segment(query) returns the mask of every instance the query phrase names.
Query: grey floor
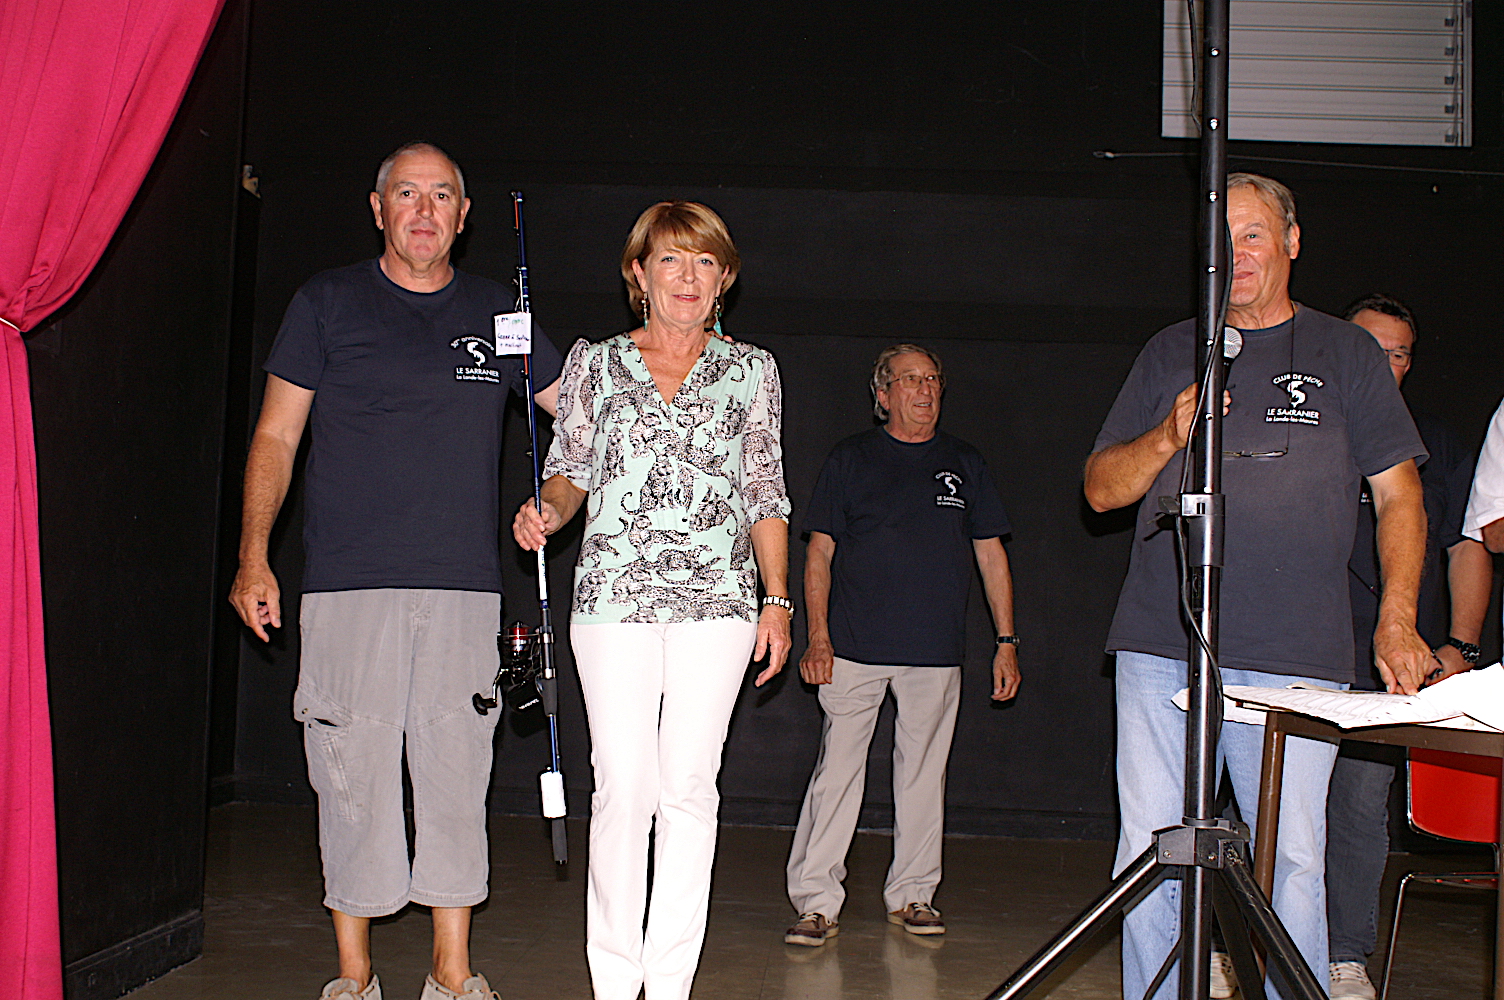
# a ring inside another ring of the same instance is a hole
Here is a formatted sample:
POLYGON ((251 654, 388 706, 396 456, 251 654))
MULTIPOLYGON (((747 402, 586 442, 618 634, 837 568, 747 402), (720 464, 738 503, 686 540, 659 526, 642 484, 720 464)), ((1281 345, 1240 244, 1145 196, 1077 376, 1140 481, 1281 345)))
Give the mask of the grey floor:
MULTIPOLYGON (((948 838, 945 881, 937 900, 950 930, 943 938, 917 938, 885 923, 879 893, 891 843, 881 834, 858 834, 849 861, 849 897, 839 937, 820 950, 785 946, 781 934, 794 915, 782 890, 782 871, 792 833, 784 829, 724 828, 720 844, 704 955, 694 989, 695 1000, 835 1000, 840 997, 933 1000, 985 997, 1105 886, 1111 859, 1109 844, 991 838, 948 838)), ((321 893, 314 813, 310 808, 233 804, 211 812, 203 957, 134 992, 131 1000, 198 1000, 213 997, 313 1000, 334 969, 333 944, 321 893)), ((576 859, 563 880, 557 878, 542 820, 492 818, 492 897, 474 916, 474 964, 508 1000, 590 998, 583 948, 585 826, 571 823, 571 850, 576 859)), ((1484 1000, 1490 967, 1493 895, 1485 892, 1418 890, 1407 907, 1392 998, 1484 1000)), ((427 913, 412 909, 376 924, 372 941, 387 1000, 418 997, 428 962, 427 913)), ((1056 998, 1117 998, 1116 932, 1089 943, 1037 996, 1056 998)), ((1397 854, 1391 858, 1390 884, 1415 859, 1397 854)), ((1413 866, 1434 870, 1452 860, 1426 857, 1413 866)))

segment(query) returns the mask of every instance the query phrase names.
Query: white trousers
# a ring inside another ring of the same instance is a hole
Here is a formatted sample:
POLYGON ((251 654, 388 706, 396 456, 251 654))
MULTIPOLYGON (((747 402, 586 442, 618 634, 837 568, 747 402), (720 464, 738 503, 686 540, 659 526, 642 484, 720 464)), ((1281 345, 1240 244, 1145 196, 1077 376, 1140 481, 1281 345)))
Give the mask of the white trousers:
POLYGON ((824 720, 820 752, 804 800, 787 867, 787 887, 792 904, 799 913, 816 912, 836 921, 844 902, 845 859, 856 827, 864 794, 868 751, 883 700, 891 687, 897 704, 893 750, 894 856, 885 882, 884 903, 890 913, 915 902, 930 903, 941 878, 945 777, 959 703, 960 667, 872 666, 836 657, 830 684, 818 687, 824 720))
POLYGON ((704 937, 717 830, 719 798, 717 779, 729 722, 755 643, 756 625, 733 618, 713 621, 669 624, 629 623, 572 624, 570 634, 587 708, 595 785, 589 839, 586 951, 596 1000, 635 1000, 644 988, 647 1000, 688 1000, 704 937), (651 829, 654 840, 653 882, 648 910, 648 843, 651 829))

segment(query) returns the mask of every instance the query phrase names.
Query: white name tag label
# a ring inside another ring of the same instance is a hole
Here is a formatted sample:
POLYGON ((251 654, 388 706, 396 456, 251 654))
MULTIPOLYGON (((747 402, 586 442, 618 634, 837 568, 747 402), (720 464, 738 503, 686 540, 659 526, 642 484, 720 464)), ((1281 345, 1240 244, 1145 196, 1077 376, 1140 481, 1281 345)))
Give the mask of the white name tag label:
POLYGON ((495 355, 531 355, 531 314, 524 312, 505 313, 494 316, 495 355))

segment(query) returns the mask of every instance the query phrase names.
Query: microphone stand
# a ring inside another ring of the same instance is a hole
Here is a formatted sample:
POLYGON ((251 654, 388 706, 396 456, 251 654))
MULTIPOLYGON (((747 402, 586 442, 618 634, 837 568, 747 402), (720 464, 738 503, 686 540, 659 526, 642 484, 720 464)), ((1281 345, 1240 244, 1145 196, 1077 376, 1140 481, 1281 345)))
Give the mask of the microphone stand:
POLYGON ((1145 994, 1152 998, 1178 960, 1180 1000, 1203 1000, 1210 994, 1210 958, 1214 910, 1236 971, 1243 1000, 1265 1000, 1264 978, 1251 943, 1255 936, 1262 942, 1268 960, 1281 975, 1288 1000, 1326 1000, 1326 995, 1249 870, 1247 826, 1215 817, 1216 766, 1223 700, 1217 659, 1225 509, 1221 485, 1222 400, 1226 379, 1223 332, 1230 266, 1225 204, 1227 164, 1228 0, 1203 0, 1205 32, 1198 41, 1192 24, 1192 48, 1199 46, 1202 64, 1200 226, 1202 260, 1196 360, 1201 392, 1186 457, 1191 485, 1177 497, 1159 497, 1160 508, 1175 517, 1183 562, 1182 607, 1193 635, 1188 658, 1184 815, 1180 825, 1156 831, 1154 843, 1129 865, 1101 896, 992 994, 987 1000, 1012 1000, 1028 995, 1081 944, 1169 876, 1182 880, 1180 935, 1145 994))

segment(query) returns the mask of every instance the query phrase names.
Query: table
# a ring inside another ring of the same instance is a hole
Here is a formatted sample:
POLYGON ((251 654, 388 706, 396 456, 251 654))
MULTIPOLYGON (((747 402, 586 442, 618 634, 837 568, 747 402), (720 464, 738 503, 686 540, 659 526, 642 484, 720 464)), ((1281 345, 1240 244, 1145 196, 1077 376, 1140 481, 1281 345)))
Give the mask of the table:
MULTIPOLYGON (((1433 749, 1504 758, 1504 733, 1464 730, 1417 724, 1368 727, 1346 730, 1334 724, 1292 712, 1271 708, 1267 710, 1254 853, 1254 877, 1267 896, 1271 898, 1286 736, 1291 735, 1337 743, 1344 739, 1381 744, 1433 749)), ((1498 893, 1494 965, 1494 999, 1504 1000, 1504 889, 1498 893)), ((1495 841, 1504 849, 1504 807, 1495 841)))

